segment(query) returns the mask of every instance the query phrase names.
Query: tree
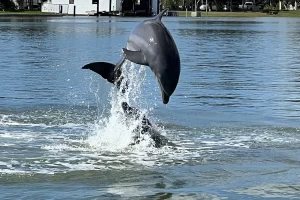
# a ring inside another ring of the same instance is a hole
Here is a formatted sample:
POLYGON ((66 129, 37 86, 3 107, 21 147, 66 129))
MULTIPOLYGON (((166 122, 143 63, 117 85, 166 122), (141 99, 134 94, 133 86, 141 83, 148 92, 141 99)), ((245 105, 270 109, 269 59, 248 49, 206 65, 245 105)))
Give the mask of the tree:
POLYGON ((18 5, 19 9, 23 9, 24 8, 23 3, 24 5, 24 0, 17 0, 18 5))
POLYGON ((176 9, 177 10, 179 6, 179 0, 162 0, 162 4, 164 8, 176 9))
POLYGON ((0 4, 3 8, 4 9, 12 9, 12 10, 16 9, 16 6, 12 0, 0 0, 0 4))
POLYGON ((226 1, 224 0, 214 0, 214 2, 216 6, 217 11, 223 11, 223 7, 226 3, 226 1))

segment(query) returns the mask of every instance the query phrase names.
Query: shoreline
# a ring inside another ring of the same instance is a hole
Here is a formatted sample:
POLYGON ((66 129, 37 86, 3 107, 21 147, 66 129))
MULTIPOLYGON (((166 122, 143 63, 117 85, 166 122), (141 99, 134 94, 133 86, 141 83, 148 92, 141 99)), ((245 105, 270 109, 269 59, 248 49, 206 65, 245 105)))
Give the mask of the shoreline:
MULTIPOLYGON (((291 11, 281 10, 283 11, 279 11, 275 14, 269 14, 266 12, 262 11, 254 12, 250 11, 230 12, 222 12, 210 11, 212 12, 198 11, 199 12, 200 12, 202 18, 209 17, 246 17, 244 18, 251 17, 290 17, 299 18, 300 16, 300 10, 291 11)), ((53 13, 46 13, 38 11, 18 11, 14 12, 8 11, 0 11, 0 17, 55 17, 70 16, 74 16, 72 15, 68 15, 53 13)), ((191 14, 194 11, 170 11, 168 12, 176 13, 177 17, 192 17, 191 14)), ((75 15, 78 16, 86 16, 84 15, 75 15)))
MULTIPOLYGON (((277 14, 268 14, 268 11, 259 11, 255 12, 249 11, 229 12, 222 12, 210 11, 212 12, 199 11, 197 12, 201 12, 201 17, 233 17, 231 18, 238 17, 246 17, 244 18, 251 17, 296 17, 296 18, 300 17, 300 10, 292 11, 280 10, 282 11, 278 11, 277 14)), ((191 17, 191 12, 194 12, 192 11, 170 11, 173 12, 177 12, 177 16, 182 17, 191 17)))
POLYGON ((61 17, 64 15, 45 15, 29 14, 1 14, 0 12, 0 17, 61 17))
POLYGON ((64 16, 62 14, 50 13, 43 12, 37 11, 0 11, 0 17, 60 17, 64 16))

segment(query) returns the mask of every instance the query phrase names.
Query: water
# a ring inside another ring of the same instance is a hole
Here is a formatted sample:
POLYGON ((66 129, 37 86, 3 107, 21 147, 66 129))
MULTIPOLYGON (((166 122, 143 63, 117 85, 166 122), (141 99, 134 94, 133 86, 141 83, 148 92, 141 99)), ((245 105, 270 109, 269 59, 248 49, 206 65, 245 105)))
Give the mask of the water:
POLYGON ((288 18, 163 18, 164 22, 176 41, 182 61, 182 71, 179 84, 168 105, 162 105, 158 84, 149 68, 132 65, 128 61, 124 66, 127 76, 131 77, 130 91, 124 96, 120 95, 113 86, 91 71, 80 69, 83 65, 96 61, 117 62, 131 30, 137 25, 141 18, 96 18, 92 17, 26 18, 0 17, 0 24, 0 179, 0 199, 300 199, 300 156, 300 128, 299 123, 300 103, 300 19, 288 18), (174 149, 167 147, 157 149, 150 147, 151 141, 147 139, 139 145, 130 147, 132 131, 137 122, 127 123, 119 104, 124 100, 146 113, 159 131, 180 147, 174 149))

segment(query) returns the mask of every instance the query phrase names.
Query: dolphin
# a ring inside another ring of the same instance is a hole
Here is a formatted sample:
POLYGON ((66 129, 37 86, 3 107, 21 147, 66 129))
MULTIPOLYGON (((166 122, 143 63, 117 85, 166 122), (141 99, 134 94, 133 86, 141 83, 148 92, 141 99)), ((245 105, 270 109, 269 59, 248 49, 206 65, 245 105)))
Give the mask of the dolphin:
POLYGON ((121 67, 125 60, 128 60, 134 63, 147 66, 153 71, 158 81, 160 87, 163 103, 167 104, 171 95, 172 95, 175 90, 179 80, 180 72, 180 59, 177 47, 170 33, 161 20, 162 16, 167 10, 166 8, 155 17, 143 21, 134 28, 131 33, 127 42, 126 48, 123 48, 123 53, 120 61, 115 64, 104 62, 96 62, 85 65, 82 69, 89 69, 99 74, 109 82, 114 84, 119 87, 122 80, 122 71, 121 67))
POLYGON ((154 147, 159 148, 160 148, 167 145, 168 146, 175 146, 175 144, 174 144, 168 140, 165 136, 161 135, 152 125, 152 124, 148 118, 144 115, 143 116, 141 111, 134 107, 130 107, 127 102, 122 102, 122 108, 128 120, 135 119, 142 119, 139 125, 132 131, 136 133, 136 135, 134 138, 134 142, 130 145, 138 144, 142 139, 141 135, 148 134, 150 137, 154 142, 154 147))

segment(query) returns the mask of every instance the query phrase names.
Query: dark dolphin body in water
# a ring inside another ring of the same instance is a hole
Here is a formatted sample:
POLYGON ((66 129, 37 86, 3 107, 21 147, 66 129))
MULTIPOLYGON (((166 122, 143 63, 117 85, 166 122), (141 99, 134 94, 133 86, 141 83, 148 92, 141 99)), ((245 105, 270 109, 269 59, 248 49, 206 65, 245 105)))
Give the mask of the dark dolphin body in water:
POLYGON ((161 91, 163 103, 167 104, 171 95, 172 95, 177 86, 180 74, 180 59, 177 47, 170 33, 161 21, 161 19, 166 10, 164 10, 155 17, 144 21, 137 25, 137 26, 131 33, 127 42, 126 48, 123 48, 123 56, 117 64, 113 64, 105 62, 96 62, 85 65, 82 69, 89 69, 99 74, 110 82, 120 86, 121 77, 122 72, 121 67, 126 59, 137 64, 149 66, 157 78, 161 91))
POLYGON ((137 108, 131 107, 125 102, 123 102, 122 105, 123 112, 124 112, 128 120, 135 119, 133 120, 140 119, 141 119, 141 121, 134 131, 137 134, 135 135, 133 145, 139 143, 142 139, 141 135, 148 134, 150 137, 154 142, 154 147, 159 148, 166 145, 171 146, 176 146, 171 142, 166 138, 166 137, 162 135, 152 126, 151 122, 147 119, 145 115, 141 116, 142 114, 137 108))

